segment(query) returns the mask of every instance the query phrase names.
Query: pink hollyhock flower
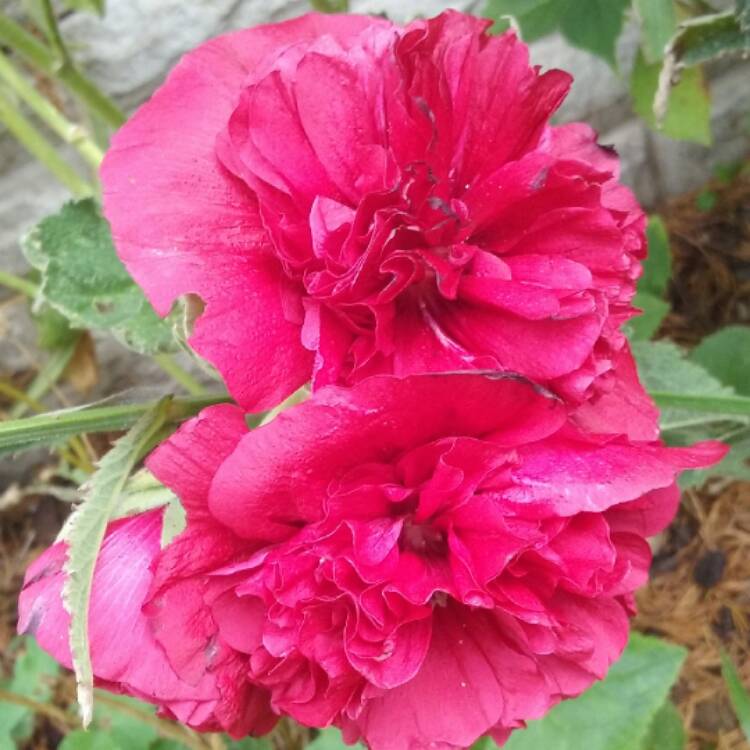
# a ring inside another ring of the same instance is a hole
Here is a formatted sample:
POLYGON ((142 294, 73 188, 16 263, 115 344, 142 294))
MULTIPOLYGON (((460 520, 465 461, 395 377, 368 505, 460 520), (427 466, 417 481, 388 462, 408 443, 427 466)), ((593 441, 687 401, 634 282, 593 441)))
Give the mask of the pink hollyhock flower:
POLYGON ((120 256, 160 314, 166 314, 177 297, 194 292, 206 303, 190 343, 219 369, 236 399, 249 411, 273 406, 313 376, 314 385, 351 384, 370 374, 483 369, 518 372, 576 403, 609 392, 621 393, 647 423, 639 436, 655 437, 655 414, 637 381, 621 383, 619 368, 631 359, 619 326, 635 313, 631 303, 644 252, 644 216, 630 191, 618 183, 618 160, 611 149, 596 145, 596 134, 586 125, 551 126, 548 121, 566 95, 572 78, 558 69, 544 73, 529 64, 527 47, 512 34, 488 36, 487 21, 448 11, 437 18, 400 27, 374 17, 313 15, 215 38, 184 57, 163 86, 116 135, 103 165, 104 203, 120 256))
MULTIPOLYGON (((714 463, 725 451, 717 442, 682 448, 580 432, 559 400, 517 378, 459 374, 369 378, 349 389, 329 386, 261 428, 248 432, 240 408, 226 405, 208 408, 153 452, 147 464, 184 501, 188 528, 160 553, 157 549, 158 511, 113 525, 97 566, 91 617, 93 662, 96 675, 108 684, 156 702, 168 713, 200 729, 219 725, 233 733, 269 728, 268 708, 312 726, 338 725, 349 742, 361 737, 372 750, 465 748, 486 733, 502 741, 511 731, 603 677, 626 643, 634 590, 646 580, 651 553, 645 537, 664 529, 678 505, 675 477, 680 470, 714 463)), ((35 632, 42 645, 66 663, 65 619, 59 608, 61 546, 56 545, 32 567, 21 600, 21 630, 35 632)))

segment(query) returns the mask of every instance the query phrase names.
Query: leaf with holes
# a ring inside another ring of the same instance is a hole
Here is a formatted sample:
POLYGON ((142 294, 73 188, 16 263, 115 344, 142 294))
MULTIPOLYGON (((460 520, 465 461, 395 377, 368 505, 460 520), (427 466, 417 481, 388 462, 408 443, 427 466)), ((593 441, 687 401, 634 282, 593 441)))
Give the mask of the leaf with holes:
POLYGON ((116 255, 109 226, 92 199, 66 203, 59 213, 45 218, 21 241, 27 260, 43 274, 39 299, 66 317, 72 326, 110 331, 126 345, 142 353, 153 353, 175 349, 176 345, 170 324, 160 319, 116 255))

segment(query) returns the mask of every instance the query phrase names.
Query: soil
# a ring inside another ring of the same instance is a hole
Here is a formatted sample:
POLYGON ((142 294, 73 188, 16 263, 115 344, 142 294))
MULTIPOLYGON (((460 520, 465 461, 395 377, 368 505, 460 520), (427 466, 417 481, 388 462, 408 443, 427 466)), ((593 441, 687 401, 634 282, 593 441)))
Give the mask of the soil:
MULTIPOLYGON (((638 594, 639 613, 633 625, 639 630, 660 635, 687 648, 688 656, 672 696, 683 717, 688 734, 687 750, 750 750, 733 714, 720 669, 720 648, 724 648, 734 660, 746 685, 750 686, 750 483, 714 482, 699 490, 686 492, 678 517, 657 543, 650 584, 638 594)), ((724 325, 750 322, 750 169, 728 181, 718 179, 703 190, 682 197, 660 208, 670 232, 674 276, 668 293, 672 308, 659 333, 689 346, 724 325)), ((18 488, 0 488, 0 672, 11 670, 7 648, 15 632, 16 600, 26 565, 53 541, 67 513, 68 505, 45 495, 22 496, 18 488)), ((40 717, 35 734, 25 750, 51 750, 59 744, 59 729, 40 717)), ((68 675, 60 680, 57 703, 67 705, 73 693, 68 675)))

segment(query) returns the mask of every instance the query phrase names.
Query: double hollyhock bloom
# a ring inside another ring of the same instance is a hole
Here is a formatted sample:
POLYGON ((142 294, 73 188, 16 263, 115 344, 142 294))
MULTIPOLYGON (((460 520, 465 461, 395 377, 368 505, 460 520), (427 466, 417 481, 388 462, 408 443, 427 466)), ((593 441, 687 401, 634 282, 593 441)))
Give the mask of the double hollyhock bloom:
MULTIPOLYGON (((372 17, 315 15, 217 38, 184 57, 163 86, 116 136, 103 166, 105 206, 120 256, 159 312, 166 314, 179 296, 197 294, 205 305, 190 342, 223 376, 239 406, 214 406, 189 422, 152 454, 147 466, 181 498, 189 519, 185 532, 160 550, 161 510, 118 521, 108 531, 95 571, 89 627, 94 671, 99 684, 155 702, 163 713, 200 730, 224 730, 235 736, 267 732, 282 714, 316 728, 333 724, 375 750, 464 749, 485 733, 501 742, 516 728, 600 679, 625 646, 634 590, 645 581, 651 555, 645 537, 664 529, 679 502, 675 479, 680 470, 711 464, 724 452, 715 442, 675 450, 659 443, 657 413, 640 384, 620 326, 634 313, 631 303, 644 252, 644 218, 631 193, 617 182, 617 160, 585 125, 551 126, 549 120, 569 89, 568 74, 529 67, 527 49, 511 34, 490 38, 484 21, 451 12, 401 28, 372 17), (308 380, 314 395, 258 429, 247 431, 244 412, 273 406, 308 380)), ((20 629, 69 666, 68 616, 60 603, 66 547, 58 543, 30 568, 20 603, 20 629)))
MULTIPOLYGON (((148 468, 179 495, 189 515, 186 531, 160 551, 161 510, 113 523, 104 542, 94 580, 90 625, 93 668, 102 684, 159 703, 164 713, 202 730, 224 729, 237 736, 269 730, 280 713, 312 726, 338 725, 347 740, 363 739, 372 750, 464 748, 487 732, 501 742, 511 730, 603 677, 626 643, 634 589, 645 582, 651 554, 645 536, 659 532, 673 516, 680 495, 673 481, 679 470, 707 464, 722 453, 715 443, 680 449, 580 431, 558 399, 518 378, 478 374, 374 376, 349 389, 330 385, 260 428, 248 432, 240 407, 212 406, 184 426, 149 457, 148 468)), ((60 605, 65 547, 56 544, 30 568, 21 601, 21 631, 30 631, 59 660, 68 665, 67 617, 60 605)))
MULTIPOLYGON (((543 73, 529 65, 527 48, 512 34, 489 37, 485 20, 451 12, 401 28, 383 20, 362 16, 311 16, 216 38, 184 57, 165 84, 115 137, 103 165, 104 203, 121 258, 161 315, 182 295, 197 294, 206 306, 189 343, 217 367, 238 403, 251 410, 270 408, 306 382, 349 385, 369 375, 485 369, 520 373, 576 403, 618 390, 620 359, 630 359, 620 325, 634 314, 631 303, 645 250, 644 216, 630 191, 618 183, 618 161, 611 149, 597 145, 594 132, 586 125, 551 126, 549 120, 569 90, 572 78, 560 69, 543 73)), ((631 384, 631 398, 647 409, 647 399, 631 384)))

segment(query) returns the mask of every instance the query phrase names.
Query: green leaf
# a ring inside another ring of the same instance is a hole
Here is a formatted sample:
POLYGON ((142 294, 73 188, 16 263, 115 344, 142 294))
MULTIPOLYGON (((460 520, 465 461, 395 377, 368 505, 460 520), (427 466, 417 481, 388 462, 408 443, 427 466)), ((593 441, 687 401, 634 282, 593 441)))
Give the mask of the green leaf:
POLYGON ((22 241, 23 250, 30 263, 43 274, 39 298, 65 316, 73 327, 107 330, 128 346, 144 354, 176 349, 171 325, 159 318, 116 255, 109 227, 92 198, 80 201, 67 203, 58 214, 45 218, 22 241))
POLYGON ((72 10, 91 12, 100 16, 104 15, 105 9, 105 0, 64 0, 65 6, 72 10))
MULTIPOLYGON (((8 651, 17 653, 12 677, 0 685, 6 691, 40 702, 45 702, 50 700, 54 687, 54 681, 59 672, 59 664, 43 651, 32 638, 24 637, 15 640, 8 651)), ((20 705, 0 702, 0 750, 15 750, 21 742, 30 736, 33 728, 33 711, 20 705)))
POLYGON ((115 517, 120 518, 131 516, 161 507, 168 506, 175 501, 179 502, 175 494, 160 482, 146 469, 141 469, 129 478, 115 517))
POLYGON ((543 719, 529 723, 529 728, 513 733, 504 750, 582 750, 640 750, 655 716, 665 701, 671 687, 675 681, 685 656, 684 649, 661 640, 633 633, 628 646, 620 660, 614 664, 605 680, 595 685, 579 697, 559 704, 543 719))
POLYGON ((659 63, 648 64, 644 58, 643 53, 639 51, 630 80, 630 88, 634 110, 653 129, 673 139, 690 141, 706 145, 711 145, 710 112, 710 99, 703 71, 699 68, 693 68, 682 71, 679 82, 671 88, 665 114, 659 124, 654 111, 654 105, 658 88, 661 67, 659 63))
POLYGON ((741 54, 750 50, 750 29, 747 23, 743 24, 747 10, 739 9, 738 13, 730 11, 702 16, 682 22, 670 45, 671 64, 678 66, 694 66, 730 54, 741 54))
POLYGON ((647 227, 648 255, 643 264, 643 273, 638 285, 639 291, 644 291, 660 298, 665 294, 668 282, 671 276, 671 257, 668 230, 661 216, 654 214, 649 217, 647 227))
POLYGON ((67 577, 63 590, 63 603, 70 616, 70 649, 77 682, 78 696, 84 727, 91 723, 93 708, 93 676, 89 650, 88 622, 90 597, 95 564, 108 522, 113 518, 124 493, 126 483, 136 464, 151 447, 167 421, 170 401, 167 397, 145 414, 126 435, 119 439, 101 460, 85 491, 84 501, 73 513, 66 524, 61 535, 69 544, 68 554, 64 569, 67 577))
POLYGON ((634 0, 634 6, 641 23, 642 31, 642 47, 645 58, 648 63, 652 63, 662 60, 665 54, 667 46, 674 34, 677 26, 677 19, 673 0, 634 0))
POLYGON ((671 342, 661 341, 656 342, 634 341, 632 345, 642 382, 661 408, 662 436, 667 443, 673 445, 687 445, 704 439, 720 439, 729 444, 730 452, 719 465, 706 469, 683 472, 679 484, 684 487, 702 483, 711 476, 720 476, 750 479, 750 468, 746 463, 750 450, 750 398, 735 394, 734 390, 720 381, 699 364, 688 358, 685 352, 671 342))
POLYGON ((667 700, 655 716, 650 728, 648 736, 641 750, 683 750, 685 743, 685 732, 681 716, 671 701, 667 700))
POLYGON ((526 42, 530 42, 553 32, 557 29, 568 4, 568 0, 490 0, 483 12, 483 16, 494 20, 495 24, 492 28, 493 32, 498 33, 507 29, 510 25, 507 20, 508 15, 514 17, 521 31, 521 35, 526 42))
POLYGON ((634 306, 642 309, 642 314, 627 321, 631 340, 649 340, 655 334, 663 319, 670 309, 669 303, 648 292, 639 291, 634 298, 634 306))
POLYGON ((689 355, 690 360, 699 364, 724 384, 732 387, 738 393, 750 396, 750 327, 742 326, 729 326, 705 338, 689 355))
POLYGON ((616 44, 623 27, 625 10, 630 6, 630 0, 574 0, 566 5, 566 11, 561 20, 561 29, 564 35, 573 45, 593 53, 608 62, 612 67, 616 69, 616 44))
POLYGON ((50 351, 65 346, 79 337, 80 331, 72 329, 67 318, 49 305, 41 304, 32 313, 37 329, 37 341, 40 348, 50 351))
POLYGON ((59 746, 59 750, 121 750, 120 746, 113 743, 105 732, 89 731, 78 729, 67 734, 59 746))
POLYGON ((731 660, 727 653, 722 650, 721 654, 722 668, 722 672, 730 697, 731 701, 741 728, 747 740, 750 741, 750 695, 742 683, 741 679, 734 664, 731 660))

